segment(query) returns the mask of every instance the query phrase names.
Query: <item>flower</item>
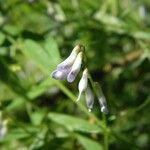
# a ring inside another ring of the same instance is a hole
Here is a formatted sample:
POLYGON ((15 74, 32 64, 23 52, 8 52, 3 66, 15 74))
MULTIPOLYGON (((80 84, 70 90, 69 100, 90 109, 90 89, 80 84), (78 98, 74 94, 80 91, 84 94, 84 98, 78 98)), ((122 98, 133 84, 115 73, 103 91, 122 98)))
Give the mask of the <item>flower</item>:
POLYGON ((90 87, 88 85, 85 91, 85 98, 86 102, 89 112, 91 112, 93 108, 94 100, 94 96, 92 91, 90 87))
POLYGON ((57 69, 62 70, 63 69, 70 68, 73 64, 77 56, 80 51, 80 45, 79 45, 75 46, 75 47, 72 51, 68 58, 66 59, 58 65, 57 64, 57 69))
POLYGON ((83 73, 78 85, 79 94, 77 100, 78 101, 79 101, 82 93, 83 92, 86 90, 88 81, 88 72, 87 67, 83 72, 83 73))
POLYGON ((97 82, 95 83, 97 98, 98 98, 101 109, 101 113, 102 112, 106 114, 108 114, 109 110, 108 111, 106 99, 99 84, 97 82))
MULTIPOLYGON (((82 59, 85 51, 84 46, 80 45, 77 45, 72 51, 70 55, 64 61, 57 65, 57 68, 51 73, 51 77, 57 80, 62 80, 67 79, 67 81, 71 83, 72 82, 74 81, 81 68, 82 63, 82 59)), ((89 85, 88 84, 88 70, 87 68, 83 70, 82 76, 78 84, 78 87, 79 93, 76 101, 79 101, 81 96, 84 91, 85 94, 85 98, 86 104, 88 108, 88 111, 91 112, 93 108, 94 102, 94 95, 89 85)), ((99 84, 97 83, 95 83, 95 87, 93 87, 94 84, 92 80, 90 78, 91 84, 92 86, 94 91, 97 96, 101 108, 101 112, 102 112, 106 114, 110 111, 108 111, 106 99, 103 93, 99 84)))
POLYGON ((63 80, 67 78, 68 82, 73 82, 75 78, 80 70, 82 61, 82 52, 80 52, 80 50, 81 46, 79 45, 77 45, 72 51, 68 58, 66 59, 58 65, 57 64, 57 69, 55 70, 51 73, 51 77, 57 80, 63 80))
POLYGON ((77 56, 72 67, 70 72, 69 73, 67 77, 67 81, 69 82, 73 82, 75 79, 80 70, 82 62, 82 57, 83 53, 81 51, 77 56))

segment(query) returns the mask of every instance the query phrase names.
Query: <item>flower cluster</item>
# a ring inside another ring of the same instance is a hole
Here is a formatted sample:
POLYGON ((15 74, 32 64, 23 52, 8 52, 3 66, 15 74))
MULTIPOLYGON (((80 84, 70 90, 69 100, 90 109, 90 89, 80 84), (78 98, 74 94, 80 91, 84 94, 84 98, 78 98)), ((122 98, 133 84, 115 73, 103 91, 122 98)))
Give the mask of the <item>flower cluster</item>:
POLYGON ((67 79, 68 82, 73 82, 75 79, 80 70, 82 61, 83 52, 81 50, 81 46, 79 45, 77 45, 72 51, 68 58, 63 61, 63 62, 58 65, 57 64, 57 68, 54 72, 53 71, 51 75, 54 79, 58 80, 62 80, 67 79))
MULTIPOLYGON (((57 66, 56 70, 51 73, 51 77, 57 80, 66 80, 71 83, 72 82, 73 82, 80 71, 81 70, 81 66, 83 61, 84 51, 83 51, 84 49, 82 45, 77 45, 72 51, 68 58, 67 57, 64 61, 57 65, 57 66)), ((77 98, 77 101, 79 101, 82 94, 83 93, 85 93, 85 98, 88 109, 91 112, 93 108, 94 100, 94 95, 90 86, 88 83, 88 74, 89 76, 88 70, 86 67, 83 71, 82 76, 79 82, 78 86, 79 94, 77 98)), ((100 97, 100 94, 96 94, 97 96, 98 97, 101 109, 101 112, 108 113, 108 111, 105 98, 103 94, 100 97)), ((96 93, 100 91, 98 91, 96 90, 96 93)))

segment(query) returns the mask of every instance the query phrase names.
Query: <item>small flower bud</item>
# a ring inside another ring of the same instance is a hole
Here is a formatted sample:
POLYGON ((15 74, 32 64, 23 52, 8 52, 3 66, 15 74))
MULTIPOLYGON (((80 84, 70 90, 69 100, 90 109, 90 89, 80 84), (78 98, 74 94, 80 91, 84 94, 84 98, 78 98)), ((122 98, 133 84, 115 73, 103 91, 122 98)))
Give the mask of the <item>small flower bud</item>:
POLYGON ((101 109, 101 113, 102 112, 106 114, 108 114, 109 110, 108 111, 106 99, 99 84, 97 83, 95 84, 97 97, 98 98, 101 109))
POLYGON ((101 108, 101 112, 106 113, 104 114, 108 114, 109 111, 108 111, 107 107, 103 106, 101 108))
POLYGON ((91 112, 93 108, 94 100, 94 96, 92 91, 90 87, 88 86, 85 91, 85 98, 86 102, 89 112, 91 112))
POLYGON ((81 96, 82 92, 86 90, 87 86, 88 78, 88 71, 86 68, 83 72, 83 73, 78 85, 79 93, 77 100, 78 101, 79 101, 81 96))
POLYGON ((67 77, 67 81, 69 82, 73 82, 75 79, 80 70, 82 62, 82 55, 83 55, 81 51, 77 56, 72 67, 72 68, 67 77))
POLYGON ((73 64, 80 50, 80 45, 79 45, 75 46, 75 47, 72 51, 68 58, 67 58, 57 66, 57 69, 63 69, 70 68, 73 64))

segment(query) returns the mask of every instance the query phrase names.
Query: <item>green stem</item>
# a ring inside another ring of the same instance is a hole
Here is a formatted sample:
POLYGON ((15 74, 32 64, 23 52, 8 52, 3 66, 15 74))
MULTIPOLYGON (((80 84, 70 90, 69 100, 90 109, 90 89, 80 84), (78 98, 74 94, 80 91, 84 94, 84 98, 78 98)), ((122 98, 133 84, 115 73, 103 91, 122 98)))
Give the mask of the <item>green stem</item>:
MULTIPOLYGON (((108 128, 106 128, 104 130, 104 150, 108 150, 109 148, 109 141, 108 143, 109 138, 109 134, 108 130, 109 132, 108 128)), ((105 125, 105 127, 107 127, 107 122, 105 114, 103 114, 103 121, 105 125)))

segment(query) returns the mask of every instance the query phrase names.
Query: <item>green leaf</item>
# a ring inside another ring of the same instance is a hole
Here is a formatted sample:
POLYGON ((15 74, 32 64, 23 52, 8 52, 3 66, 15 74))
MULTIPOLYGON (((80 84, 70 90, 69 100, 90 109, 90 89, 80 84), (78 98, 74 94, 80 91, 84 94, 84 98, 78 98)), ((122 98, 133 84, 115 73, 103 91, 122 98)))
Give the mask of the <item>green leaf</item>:
POLYGON ((54 84, 53 80, 49 79, 51 78, 47 78, 41 82, 37 87, 37 85, 33 86, 32 87, 27 94, 30 99, 33 100, 37 97, 43 94, 48 88, 54 84))
POLYGON ((132 33, 134 37, 139 39, 148 40, 150 39, 150 35, 149 31, 146 32, 142 31, 138 31, 134 33, 132 33))
POLYGON ((68 130, 73 131, 79 131, 89 133, 98 133, 102 132, 101 128, 94 124, 90 124, 88 121, 78 118, 67 115, 55 113, 49 113, 49 119, 67 128, 68 130))
POLYGON ((12 25, 9 24, 8 26, 8 24, 4 26, 3 30, 9 34, 13 36, 15 36, 19 34, 20 33, 20 29, 16 26, 12 25))
POLYGON ((40 125, 43 119, 44 115, 45 114, 41 111, 37 111, 35 112, 34 112, 30 114, 30 118, 32 122, 32 124, 36 126, 36 125, 40 125))
POLYGON ((1 32, 0 33, 0 45, 3 44, 3 43, 5 39, 5 35, 1 32))
POLYGON ((24 44, 24 48, 23 52, 35 62, 43 71, 48 73, 49 69, 50 66, 49 65, 48 59, 49 60, 48 54, 47 56, 43 49, 39 44, 32 40, 26 40, 24 44))
POLYGON ((95 141, 89 138, 82 136, 78 134, 76 134, 76 136, 79 142, 85 149, 86 150, 102 150, 103 149, 101 145, 95 141))
POLYGON ((58 51, 55 41, 53 40, 50 41, 48 46, 47 47, 45 51, 45 49, 41 47, 41 45, 36 42, 32 40, 29 39, 25 41, 23 47, 23 52, 35 62, 35 64, 41 68, 41 70, 47 74, 54 69, 54 64, 56 64, 56 60, 60 59, 59 58, 58 51), (49 49, 49 51, 50 51, 52 52, 47 53, 49 49), (49 55, 50 53, 54 55, 49 55))
POLYGON ((48 36, 45 40, 44 44, 44 48, 49 57, 51 62, 53 62, 51 64, 53 67, 57 67, 56 66, 60 61, 60 55, 58 49, 58 47, 55 41, 52 37, 48 36))

